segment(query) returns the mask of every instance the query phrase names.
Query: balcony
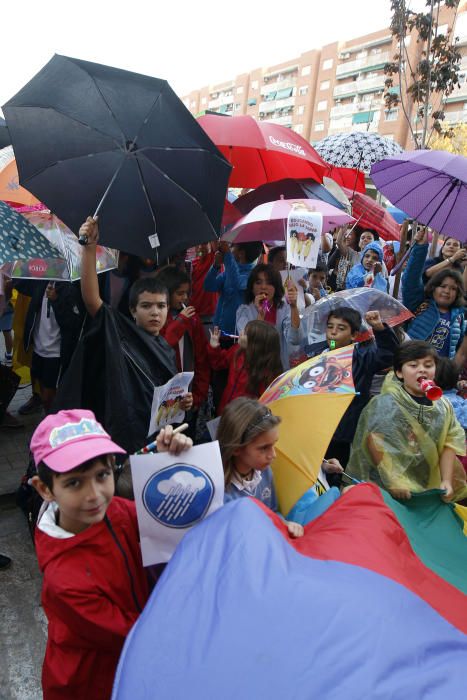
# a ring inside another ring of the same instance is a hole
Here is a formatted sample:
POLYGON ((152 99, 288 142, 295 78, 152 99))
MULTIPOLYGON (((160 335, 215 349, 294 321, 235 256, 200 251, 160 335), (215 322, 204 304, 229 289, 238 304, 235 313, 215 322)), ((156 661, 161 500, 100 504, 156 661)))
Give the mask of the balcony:
POLYGON ((345 84, 336 86, 332 95, 335 97, 351 96, 360 93, 370 92, 376 90, 384 90, 384 85, 386 77, 384 74, 383 74, 365 79, 356 80, 345 84))
POLYGON ((279 90, 295 87, 297 82, 297 75, 295 75, 280 81, 272 82, 266 84, 262 86, 259 93, 263 96, 271 92, 276 92, 279 90))
POLYGON ((380 110, 377 111, 364 113, 359 113, 349 116, 344 116, 339 119, 331 118, 328 130, 328 134, 335 134, 343 132, 358 131, 362 131, 377 132, 381 114, 380 110))
POLYGON ((231 91, 230 94, 223 93, 218 97, 209 101, 208 104, 208 109, 215 109, 220 107, 221 105, 230 104, 233 102, 233 94, 231 91))
POLYGON ((292 127, 293 118, 293 114, 289 114, 291 115, 276 117, 267 117, 266 122, 267 120, 270 124, 271 123, 288 127, 292 127))
POLYGON ((458 124, 462 123, 467 122, 467 109, 464 110, 451 112, 445 112, 445 118, 442 123, 454 124, 458 124))
POLYGON ((337 119, 341 117, 348 116, 361 111, 367 111, 375 107, 375 100, 365 102, 354 102, 350 104, 342 105, 337 105, 331 108, 330 113, 331 119, 337 119))
POLYGON ((391 55, 389 51, 387 52, 382 52, 378 54, 369 55, 364 58, 356 59, 352 61, 348 61, 337 66, 336 71, 336 77, 339 78, 360 72, 364 72, 371 69, 375 69, 376 67, 381 68, 390 61, 391 55))
POLYGON ((261 102, 259 106, 259 112, 263 112, 266 113, 275 111, 277 109, 292 107, 295 105, 295 97, 291 97, 286 99, 280 100, 272 100, 261 102))
POLYGON ((460 85, 461 86, 454 89, 454 90, 445 100, 446 103, 450 103, 458 101, 467 100, 467 77, 464 83, 460 85))

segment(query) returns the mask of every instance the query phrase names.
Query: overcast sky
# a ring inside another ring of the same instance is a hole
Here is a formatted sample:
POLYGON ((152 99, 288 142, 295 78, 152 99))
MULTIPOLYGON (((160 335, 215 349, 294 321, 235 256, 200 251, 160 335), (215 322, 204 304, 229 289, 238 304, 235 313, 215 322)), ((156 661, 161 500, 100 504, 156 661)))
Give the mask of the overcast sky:
POLYGON ((167 79, 177 93, 181 95, 204 85, 223 81, 254 68, 278 63, 311 49, 338 40, 350 39, 389 26, 390 0, 289 0, 285 2, 257 0, 148 0, 81 0, 73 3, 54 0, 3 0, 1 11, 0 60, 0 106, 10 98, 56 53, 115 66, 167 79))

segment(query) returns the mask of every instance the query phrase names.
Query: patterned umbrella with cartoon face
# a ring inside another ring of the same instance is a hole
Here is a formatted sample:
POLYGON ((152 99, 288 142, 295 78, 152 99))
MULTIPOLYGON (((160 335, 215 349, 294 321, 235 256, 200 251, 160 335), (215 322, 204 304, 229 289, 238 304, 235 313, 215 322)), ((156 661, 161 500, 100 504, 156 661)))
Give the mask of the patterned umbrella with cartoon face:
POLYGON ((388 157, 401 153, 403 149, 395 142, 378 134, 366 132, 355 131, 350 133, 344 133, 327 136, 314 146, 315 150, 320 154, 322 158, 332 165, 345 168, 359 169, 369 174, 372 165, 388 157))

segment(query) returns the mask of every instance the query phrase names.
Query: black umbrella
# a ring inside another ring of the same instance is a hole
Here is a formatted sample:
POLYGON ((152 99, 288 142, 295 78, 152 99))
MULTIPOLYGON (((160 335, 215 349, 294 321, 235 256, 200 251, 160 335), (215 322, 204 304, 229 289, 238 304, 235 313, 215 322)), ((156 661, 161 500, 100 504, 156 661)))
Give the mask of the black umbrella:
POLYGON ((170 87, 166 81, 102 65, 55 55, 44 68, 3 107, 15 152, 20 183, 42 201, 75 233, 88 215, 99 209, 101 244, 149 258, 164 257, 196 243, 214 240, 219 230, 231 167, 170 87))
POLYGON ((9 133, 8 128, 4 119, 0 117, 0 149, 7 147, 5 146, 11 145, 11 139, 9 133))

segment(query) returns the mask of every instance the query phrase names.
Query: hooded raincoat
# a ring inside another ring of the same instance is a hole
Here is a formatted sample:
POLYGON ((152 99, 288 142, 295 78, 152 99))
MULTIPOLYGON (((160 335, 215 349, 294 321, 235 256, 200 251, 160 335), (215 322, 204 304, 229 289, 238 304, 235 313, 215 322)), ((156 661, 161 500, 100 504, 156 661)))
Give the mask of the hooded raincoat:
MULTIPOLYGON (((370 272, 364 268, 362 261, 352 267, 347 276, 346 281, 346 288, 348 289, 367 286, 370 286, 379 290, 387 293, 388 289, 387 281, 381 273, 376 274, 371 284, 367 283, 369 282, 367 276, 370 272)), ((380 245, 375 242, 371 242, 362 251, 361 261, 366 253, 371 250, 377 253, 380 263, 383 264, 383 251, 380 245)))

